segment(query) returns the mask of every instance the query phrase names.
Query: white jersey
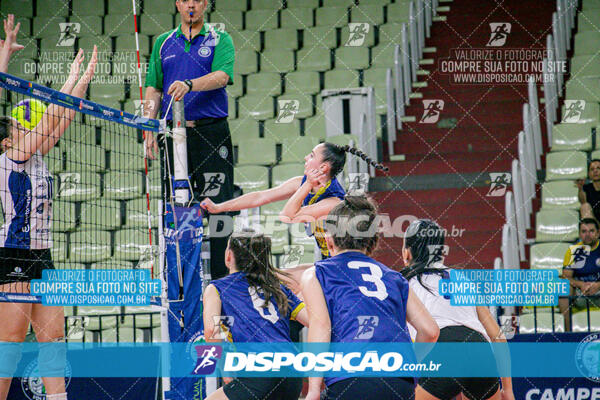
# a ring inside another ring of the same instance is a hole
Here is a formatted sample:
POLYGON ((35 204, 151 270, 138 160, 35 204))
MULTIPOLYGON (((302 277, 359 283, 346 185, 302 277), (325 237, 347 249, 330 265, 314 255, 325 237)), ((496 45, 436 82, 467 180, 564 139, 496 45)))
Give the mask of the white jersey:
MULTIPOLYGON (((489 341, 489 338, 483 326, 479 320, 475 306, 451 306, 450 300, 440 295, 438 289, 441 276, 435 273, 428 273, 421 276, 422 286, 416 277, 411 278, 409 282, 410 288, 413 292, 421 301, 437 323, 440 329, 450 326, 465 326, 479 332, 489 341)), ((435 263, 430 266, 430 268, 444 269, 449 273, 450 269, 447 269, 442 263, 435 263)), ((414 339, 416 332, 413 327, 409 325, 411 336, 414 339)))
POLYGON ((39 150, 28 160, 23 162, 15 161, 8 158, 6 153, 0 154, 0 198, 4 215, 4 223, 0 230, 0 247, 5 247, 27 249, 46 249, 52 247, 50 232, 52 213, 52 197, 53 191, 52 178, 39 150))

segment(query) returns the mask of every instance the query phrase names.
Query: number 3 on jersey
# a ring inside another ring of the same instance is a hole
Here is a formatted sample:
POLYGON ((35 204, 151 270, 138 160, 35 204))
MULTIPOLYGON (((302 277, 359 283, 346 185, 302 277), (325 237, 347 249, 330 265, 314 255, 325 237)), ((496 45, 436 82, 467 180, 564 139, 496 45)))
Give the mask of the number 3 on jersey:
POLYGON ((254 309, 259 313, 261 317, 269 321, 274 324, 278 321, 279 317, 274 305, 272 301, 269 302, 268 307, 264 307, 265 300, 259 296, 255 288, 253 287, 248 287, 248 291, 250 295, 253 305, 254 309), (267 315, 266 310, 269 310, 267 315))
POLYGON ((347 266, 352 269, 368 268, 370 272, 362 274, 361 277, 365 282, 370 282, 374 284, 376 289, 375 290, 371 290, 365 286, 359 286, 358 288, 363 295, 370 297, 374 297, 382 301, 388 297, 387 289, 384 283, 381 279, 383 275, 381 268, 377 265, 372 263, 356 261, 352 261, 347 264, 347 266))

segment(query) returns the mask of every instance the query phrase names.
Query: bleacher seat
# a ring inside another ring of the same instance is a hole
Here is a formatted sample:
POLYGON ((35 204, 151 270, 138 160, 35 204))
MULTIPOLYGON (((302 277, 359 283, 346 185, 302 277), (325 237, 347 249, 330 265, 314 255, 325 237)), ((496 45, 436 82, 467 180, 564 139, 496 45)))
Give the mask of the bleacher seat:
POLYGON ((600 9, 600 2, 597 0, 583 0, 582 3, 582 9, 585 10, 593 10, 600 9))
POLYGON ((114 201, 101 199, 102 200, 94 200, 81 204, 81 229, 92 229, 113 230, 118 228, 121 224, 121 206, 118 201, 114 201))
POLYGON ((72 9, 73 15, 71 18, 78 16, 84 17, 85 16, 97 16, 101 17, 106 14, 105 10, 104 1, 95 1, 93 5, 91 5, 90 2, 72 1, 72 9))
POLYGON ((523 334, 540 333, 564 332, 564 319, 561 313, 542 313, 538 312, 537 314, 521 314, 519 320, 519 333, 523 334))
POLYGON ((68 260, 64 261, 55 261, 54 265, 56 269, 86 269, 86 265, 82 263, 78 263, 70 261, 71 260, 68 260))
POLYGON ((99 231, 83 231, 75 232, 70 235, 70 252, 69 259, 74 262, 84 262, 82 263, 100 261, 109 258, 111 255, 111 242, 110 233, 106 231, 99 231))
POLYGON ((571 107, 578 108, 582 109, 582 111, 577 111, 575 114, 567 112, 567 111, 564 105, 561 108, 561 113, 563 121, 567 120, 574 123, 581 124, 590 124, 597 125, 600 120, 600 105, 596 102, 585 102, 585 106, 581 101, 577 104, 574 98, 574 103, 572 103, 571 107))
POLYGON ((298 70, 311 71, 326 71, 330 69, 332 65, 331 58, 331 53, 330 49, 322 47, 305 47, 297 52, 297 62, 298 70))
POLYGON ((229 126, 232 138, 235 144, 238 144, 240 140, 250 139, 254 138, 254 139, 258 138, 259 134, 259 125, 257 121, 251 118, 246 118, 242 119, 238 119, 229 121, 229 126))
POLYGON ((584 77, 578 76, 575 78, 569 79, 566 84, 566 99, 580 99, 592 102, 600 102, 600 80, 595 77, 584 77))
POLYGON ((59 17, 65 17, 69 15, 69 4, 63 0, 46 0, 37 2, 36 11, 36 16, 59 17))
POLYGON ((144 328, 151 328, 160 326, 160 313, 153 310, 151 306, 126 306, 125 309, 123 321, 120 326, 139 329, 144 328))
POLYGON ((585 179, 587 176, 587 158, 585 152, 575 151, 566 151, 562 152, 552 152, 547 154, 546 159, 546 181, 557 180, 566 180, 585 179))
POLYGON ((278 28, 278 11, 270 9, 271 10, 250 10, 245 13, 245 24, 247 30, 265 31, 278 28))
POLYGON ((53 232, 52 237, 52 241, 53 241, 51 249, 51 254, 53 262, 61 262, 67 260, 68 256, 67 249, 67 236, 65 233, 61 233, 53 232))
POLYGON ((589 321, 588 319, 587 310, 572 314, 572 332, 595 332, 600 331, 600 310, 589 310, 589 321))
POLYGON ((66 18, 61 16, 54 17, 44 16, 33 17, 32 30, 33 36, 37 38, 42 38, 53 37, 57 42, 60 37, 60 28, 59 23, 66 22, 66 18))
POLYGON ((235 65, 236 69, 236 73, 243 75, 253 74, 258 71, 258 57, 257 53, 253 50, 241 50, 236 53, 236 61, 235 65))
POLYGON ((364 81, 363 86, 368 87, 374 87, 375 91, 374 93, 376 106, 376 114, 383 114, 387 113, 387 82, 386 78, 387 74, 387 68, 371 68, 364 71, 364 81))
POLYGON ((298 49, 298 29, 276 29, 274 30, 270 30, 265 32, 265 50, 294 50, 298 49))
MULTIPOLYGON (((103 30, 103 26, 102 17, 100 14, 96 15, 76 14, 70 17, 70 22, 80 23, 80 30, 78 36, 98 36, 102 35, 103 30)), ((82 2, 74 2, 75 3, 80 4, 82 2)), ((85 7, 88 8, 94 8, 92 7, 85 7)))
MULTIPOLYGON (((107 10, 109 14, 118 14, 130 16, 133 11, 133 6, 131 0, 108 0, 108 8, 107 10)), ((136 10, 141 10, 141 0, 136 0, 136 10)))
POLYGON ((85 201, 99 198, 101 193, 101 178, 99 174, 88 172, 64 172, 59 174, 59 179, 56 183, 58 188, 56 197, 61 200, 74 201, 85 201))
POLYGON ((579 213, 575 210, 561 209, 555 209, 551 210, 541 210, 536 215, 536 242, 553 242, 562 241, 567 242, 576 240, 578 236, 579 213))
POLYGON ((35 80, 35 62, 33 59, 23 58, 15 58, 10 61, 7 72, 9 74, 20 77, 20 78, 32 81, 35 80))
POLYGON ((304 121, 304 135, 316 138, 318 140, 322 140, 326 137, 325 117, 322 112, 318 112, 315 116, 308 118, 304 121))
POLYGON ((578 198, 578 190, 572 181, 552 181, 550 182, 545 182, 542 186, 542 208, 545 209, 560 208, 579 209, 580 205, 578 198))
MULTIPOLYGON (((261 43, 260 32, 248 30, 244 31, 235 31, 237 30, 230 31, 226 29, 226 30, 230 35, 234 44, 236 52, 236 60, 237 62, 237 52, 244 50, 252 50, 258 53, 261 49, 261 43)), ((237 70, 238 65, 236 61, 236 68, 237 70)))
POLYGON ((269 96, 255 95, 247 95, 239 99, 239 112, 241 116, 248 116, 257 120, 266 120, 274 117, 274 109, 273 98, 269 96))
POLYGON ((157 242, 154 236, 152 242, 153 249, 150 248, 148 231, 143 229, 124 229, 116 232, 115 239, 115 248, 114 255, 116 259, 123 260, 127 260, 136 262, 149 259, 151 254, 151 250, 154 251, 157 247, 157 242))
POLYGON ((355 71, 340 69, 325 72, 325 89, 336 89, 355 88, 359 86, 359 80, 357 72, 355 71))
POLYGON ((102 342, 109 343, 119 342, 124 343, 129 343, 140 342, 140 343, 144 341, 144 334, 142 329, 134 329, 126 327, 119 327, 119 329, 113 328, 107 329, 100 331, 100 337, 102 342))
POLYGON ((276 159, 276 150, 275 141, 265 138, 263 139, 249 139, 245 141, 243 146, 240 146, 238 156, 238 165, 271 165, 275 163, 276 159))
POLYGON ((322 7, 316 9, 316 26, 327 26, 331 28, 339 28, 344 26, 348 24, 348 12, 347 8, 343 7, 322 7))
POLYGON ((0 3, 0 12, 5 16, 9 14, 13 14, 18 17, 33 17, 34 13, 33 6, 33 2, 29 1, 4 1, 0 3))
POLYGON ((82 36, 78 38, 77 45, 80 48, 87 50, 92 50, 94 45, 96 45, 98 49, 98 52, 105 53, 112 52, 112 41, 110 37, 106 34, 101 36, 82 36))
POLYGON ((61 148, 55 146, 44 156, 44 160, 46 163, 51 174, 55 174, 63 171, 63 152, 61 148))
POLYGON ((215 4, 215 9, 218 10, 227 10, 246 11, 247 9, 247 3, 245 0, 241 1, 219 0, 217 0, 215 4))
POLYGON ((597 59, 597 55, 584 55, 582 56, 575 56, 571 58, 571 68, 570 72, 571 74, 571 78, 600 77, 600 64, 597 59))
POLYGON ((373 4, 365 3, 351 9, 351 22, 366 22, 370 24, 372 30, 374 25, 379 25, 384 23, 385 15, 384 11, 384 7, 380 4, 373 4))
POLYGON ((288 139, 282 140, 282 146, 281 163, 299 163, 304 162, 304 157, 308 154, 310 154, 313 149, 318 143, 314 138, 310 137, 305 137, 299 136, 298 138, 288 139))
POLYGON ((131 269, 134 267, 133 263, 127 261, 111 259, 107 259, 99 262, 91 263, 91 269, 131 269))
MULTIPOLYGON (((141 198, 128 201, 126 205, 125 225, 128 227, 134 227, 147 228, 148 222, 147 202, 146 198, 141 198)), ((156 199, 151 199, 150 204, 151 226, 156 228, 158 225, 158 203, 156 199)))
POLYGON ((284 247, 289 245, 288 232, 286 228, 285 230, 275 230, 269 235, 271 239, 271 248, 272 254, 284 254, 284 247))
POLYGON ((597 21, 600 20, 600 9, 590 9, 582 11, 577 14, 577 25, 578 33, 586 31, 598 31, 598 25, 597 21))
MULTIPOLYGON (((121 34, 116 38, 115 47, 115 51, 120 52, 129 52, 133 53, 136 52, 136 40, 134 34, 121 34)), ((149 37, 144 34, 139 34, 138 37, 140 55, 149 55, 152 50, 150 46, 149 37)))
POLYGON ((266 50, 261 53, 261 73, 267 72, 268 73, 286 73, 294 70, 294 55, 292 51, 286 50, 266 50))
POLYGON ((252 10, 259 9, 276 10, 282 8, 283 5, 281 0, 252 0, 251 5, 252 3, 252 10))
POLYGON ((561 272, 565 255, 569 247, 569 243, 559 242, 552 242, 548 243, 539 243, 530 247, 530 269, 553 269, 561 272))
MULTIPOLYGON (((211 13, 209 19, 210 23, 223 23, 227 32, 237 31, 241 31, 243 28, 243 12, 239 10, 223 10, 217 9, 215 12, 211 13)), ((228 3, 237 3, 231 1, 228 3)))
POLYGON ((140 17, 140 33, 145 35, 154 36, 159 35, 175 28, 174 18, 172 14, 142 14, 140 17))
POLYGON ((247 91, 248 95, 273 96, 281 94, 282 90, 280 73, 272 73, 262 73, 249 75, 247 79, 247 91))
POLYGON ((596 31, 585 31, 576 33, 574 41, 575 45, 574 49, 577 56, 586 55, 593 55, 600 51, 600 32, 596 31))
POLYGON ((289 164, 277 165, 273 167, 272 174, 272 188, 280 185, 286 181, 294 177, 304 175, 304 164, 300 163, 291 163, 289 164))
POLYGON ((260 215, 269 216, 278 216, 283 209, 287 201, 283 200, 285 201, 280 201, 272 203, 266 204, 260 207, 260 215))
POLYGON ((369 49, 365 47, 341 47, 335 50, 335 65, 337 70, 350 70, 367 69, 369 66, 369 49))
POLYGON ((592 130, 596 126, 593 124, 583 124, 561 123, 553 125, 552 134, 552 142, 551 147, 552 151, 575 150, 580 150, 587 151, 592 150, 592 130))
POLYGON ((143 177, 141 173, 137 172, 111 171, 104 176, 104 196, 109 199, 120 200, 129 200, 141 196, 143 193, 143 177))
POLYGON ((399 23, 406 23, 410 22, 410 12, 409 14, 410 6, 410 2, 396 2, 387 6, 387 14, 388 22, 399 23))
POLYGON ((305 8, 309 6, 307 5, 306 7, 296 8, 290 8, 281 10, 281 27, 289 29, 306 29, 314 26, 314 8, 305 8))
POLYGON ((298 93, 286 94, 288 95, 279 96, 277 99, 277 113, 279 116, 280 110, 280 104, 288 104, 287 101, 297 101, 298 106, 294 118, 306 118, 312 116, 314 113, 314 101, 312 95, 306 95, 298 93))
POLYGON ((83 170, 95 172, 100 172, 106 170, 106 158, 104 149, 98 146, 92 145, 81 144, 79 145, 70 147, 66 153, 66 169, 69 171, 83 171, 83 170))
POLYGON ((306 8, 310 7, 311 8, 315 8, 319 7, 319 0, 287 0, 287 8, 289 9, 306 8))
POLYGON ((281 140, 286 139, 300 137, 300 122, 298 118, 294 118, 291 123, 278 123, 277 119, 273 119, 265 121, 264 128, 264 137, 272 139, 277 143, 281 143, 281 140))
POLYGON ((285 85, 286 94, 294 93, 313 94, 318 94, 320 90, 319 73, 312 71, 295 71, 287 74, 285 78, 285 85))
MULTIPOLYGON (((341 45, 351 47, 371 47, 375 45, 375 26, 369 26, 366 36, 351 34, 349 26, 344 26, 341 31, 341 45)), ((367 60, 368 58, 368 52, 367 54, 367 60)))
POLYGON ((75 204, 71 202, 61 201, 58 200, 53 202, 52 208, 53 212, 52 225, 52 232, 65 232, 74 230, 76 227, 76 209, 75 204))
POLYGON ((256 165, 246 165, 237 167, 234 170, 234 181, 245 193, 267 189, 269 186, 269 173, 268 168, 256 165))
POLYGON ((351 7, 355 5, 355 0, 323 0, 323 6, 326 7, 342 7, 346 8, 351 7))
MULTIPOLYGON (((109 14, 104 17, 104 34, 113 37, 117 37, 121 35, 125 35, 129 34, 133 31, 131 15, 131 11, 127 14, 109 14)), ((110 9, 110 2, 109 7, 110 9)))

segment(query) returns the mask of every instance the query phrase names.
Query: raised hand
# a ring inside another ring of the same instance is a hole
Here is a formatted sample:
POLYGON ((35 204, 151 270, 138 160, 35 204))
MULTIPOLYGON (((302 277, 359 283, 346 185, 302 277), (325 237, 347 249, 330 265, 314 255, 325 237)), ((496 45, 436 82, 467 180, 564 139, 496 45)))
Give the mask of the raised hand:
POLYGON ((3 20, 5 35, 6 33, 6 38, 4 41, 0 41, 2 48, 7 48, 11 54, 15 52, 24 48, 24 46, 20 45, 16 42, 17 40, 17 34, 20 28, 20 23, 17 23, 15 27, 14 23, 15 19, 13 14, 9 14, 7 18, 3 20))

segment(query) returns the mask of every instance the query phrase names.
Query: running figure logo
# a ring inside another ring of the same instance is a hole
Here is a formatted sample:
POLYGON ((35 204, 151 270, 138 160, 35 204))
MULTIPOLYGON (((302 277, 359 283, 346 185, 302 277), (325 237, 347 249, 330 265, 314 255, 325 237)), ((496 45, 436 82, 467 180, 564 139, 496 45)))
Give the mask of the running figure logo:
POLYGON ((294 119, 299 110, 299 100, 278 100, 278 104, 279 112, 275 122, 278 123, 291 123, 294 119))
POLYGON ((200 345, 195 347, 198 357, 196 366, 192 373, 192 374, 197 375, 209 375, 213 373, 216 369, 217 361, 221 358, 222 354, 222 347, 215 345, 200 345))
POLYGON ((134 107, 135 123, 143 123, 148 122, 148 118, 144 117, 145 111, 149 111, 153 110, 155 105, 154 100, 134 100, 134 107))
POLYGON ((356 340, 367 340, 372 338, 374 334, 375 330, 379 323, 379 316, 357 316, 358 324, 358 328, 357 333, 354 338, 356 340))
POLYGON ((204 189, 201 196, 217 196, 220 192, 221 187, 225 182, 225 173, 204 173, 204 178, 205 184, 204 189))
POLYGON ((490 173, 490 188, 486 196, 491 197, 500 197, 505 195, 508 186, 511 182, 512 177, 510 173, 490 173))
POLYGON ((585 100, 565 100, 565 114, 562 121, 564 123, 575 123, 586 122, 584 121, 579 121, 585 109, 586 104, 585 100))
POLYGON ((63 47, 73 46, 75 42, 76 36, 80 31, 80 23, 76 23, 59 23, 60 30, 61 35, 58 41, 56 46, 63 47))
POLYGON ((589 256, 591 250, 590 246, 584 245, 574 245, 570 247, 571 253, 571 262, 568 268, 576 269, 580 269, 584 267, 588 256, 589 256))
POLYGON ((504 45, 507 39, 508 35, 511 31, 511 23, 490 23, 491 35, 486 47, 500 47, 504 45))
POLYGON ((500 326, 500 331, 499 336, 504 333, 505 338, 509 340, 513 338, 516 332, 516 327, 519 326, 519 316, 505 315, 499 316, 500 326))
POLYGON ((304 247, 300 245, 285 245, 284 248, 284 255, 281 261, 282 268, 289 268, 297 266, 300 262, 304 253, 304 247))
POLYGON ((447 256, 449 252, 449 245, 428 245, 429 255, 429 259, 427 265, 428 267, 436 263, 443 263, 445 256, 447 256))
POLYGON ((348 173, 348 188, 347 193, 350 195, 363 195, 367 191, 369 182, 369 173, 348 173))
POLYGON ((349 35, 348 39, 345 44, 345 46, 353 47, 357 47, 362 46, 366 38, 366 37, 370 30, 370 24, 366 23, 348 23, 349 31, 349 35))
POLYGON ((435 100, 423 100, 424 111, 422 117, 418 123, 435 123, 439 120, 440 114, 444 107, 444 100, 433 99, 435 100))

